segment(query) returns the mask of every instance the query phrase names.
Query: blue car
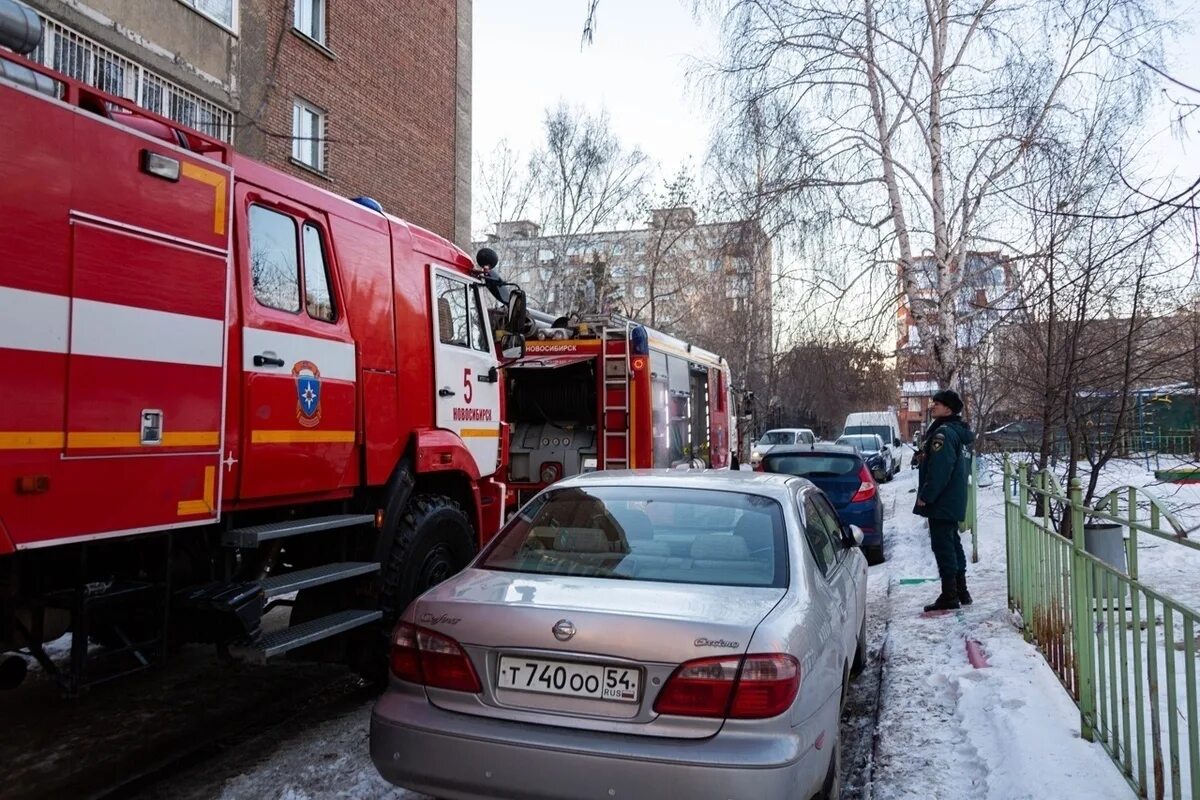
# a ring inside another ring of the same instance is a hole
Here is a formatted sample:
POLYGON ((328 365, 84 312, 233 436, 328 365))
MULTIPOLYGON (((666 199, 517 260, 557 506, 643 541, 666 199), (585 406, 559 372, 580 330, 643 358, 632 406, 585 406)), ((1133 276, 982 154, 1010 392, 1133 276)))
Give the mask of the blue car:
POLYGON ((885 559, 883 532, 883 510, 878 485, 862 454, 850 446, 820 445, 775 447, 765 454, 758 467, 759 471, 788 474, 806 478, 824 492, 837 511, 843 523, 857 525, 864 531, 862 548, 869 564, 882 563, 885 559))

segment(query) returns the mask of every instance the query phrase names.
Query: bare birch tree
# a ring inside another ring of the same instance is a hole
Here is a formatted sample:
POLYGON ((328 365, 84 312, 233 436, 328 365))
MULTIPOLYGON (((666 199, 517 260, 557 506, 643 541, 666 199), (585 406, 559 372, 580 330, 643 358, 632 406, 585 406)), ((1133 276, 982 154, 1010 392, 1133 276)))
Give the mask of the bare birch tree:
POLYGON ((475 185, 473 192, 477 213, 487 227, 489 231, 476 231, 476 237, 491 231, 497 223, 509 222, 523 219, 529 210, 538 182, 540 162, 535 158, 523 158, 519 151, 513 148, 506 139, 500 139, 487 156, 476 154, 475 185))
POLYGON ((608 256, 592 251, 595 232, 627 225, 633 218, 652 177, 652 165, 641 149, 627 147, 613 134, 606 114, 591 114, 563 103, 547 111, 544 121, 545 143, 536 155, 538 180, 535 200, 544 234, 556 237, 555 245, 542 267, 553 271, 554 295, 577 311, 592 312, 611 307, 614 284, 607 272, 608 256))
POLYGON ((723 54, 716 73, 740 120, 751 120, 767 104, 786 111, 770 128, 774 137, 806 141, 819 160, 818 180, 797 187, 804 190, 830 188, 829 201, 850 238, 862 243, 863 271, 848 280, 874 284, 866 293, 875 298, 888 296, 897 277, 902 294, 916 296, 923 280, 933 285, 932 304, 914 304, 910 311, 929 348, 935 375, 943 385, 954 385, 959 375, 958 300, 964 285, 964 260, 971 248, 1012 238, 1004 196, 1019 179, 1017 168, 1030 149, 1050 135, 1056 122, 1095 101, 1107 84, 1118 83, 1127 90, 1120 101, 1133 110, 1141 104, 1144 73, 1123 68, 1123 58, 1138 55, 1155 61, 1158 24, 1145 3, 1134 0, 1039 0, 1021 5, 984 0, 869 0, 838 6, 807 0, 714 0, 723 20, 723 54), (931 265, 931 275, 920 275, 924 264, 931 265))

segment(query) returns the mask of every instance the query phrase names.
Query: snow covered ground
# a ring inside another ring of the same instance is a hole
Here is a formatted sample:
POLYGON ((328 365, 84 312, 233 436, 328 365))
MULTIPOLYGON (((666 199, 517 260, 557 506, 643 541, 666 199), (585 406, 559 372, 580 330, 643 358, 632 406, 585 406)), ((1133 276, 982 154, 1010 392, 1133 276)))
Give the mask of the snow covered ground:
MULTIPOLYGON (((924 522, 910 513, 917 474, 905 469, 893 482, 881 488, 887 505, 889 561, 870 570, 870 613, 886 620, 871 648, 885 658, 878 724, 872 763, 854 765, 853 772, 872 776, 854 795, 887 800, 910 798, 925 800, 1019 800, 1026 798, 1100 800, 1134 796, 1102 748, 1079 738, 1078 711, 1040 655, 1024 641, 1007 611, 1002 497, 999 479, 980 493, 980 561, 967 570, 975 604, 959 612, 932 618, 921 617, 922 606, 938 593, 937 583, 916 581, 937 576, 924 522), (968 660, 966 641, 978 641, 990 666, 976 670, 968 660)), ((260 753, 256 764, 235 761, 236 767, 205 764, 150 793, 154 797, 301 800, 333 798, 418 800, 421 796, 389 786, 375 773, 367 754, 369 702, 301 729, 286 741, 250 742, 239 751, 260 753)))
MULTIPOLYGON (((975 603, 960 611, 933 618, 921 617, 922 606, 938 595, 937 582, 911 583, 912 579, 937 577, 924 520, 911 513, 917 475, 909 470, 882 489, 893 510, 887 525, 889 561, 871 570, 873 611, 889 617, 883 654, 886 660, 871 795, 882 800, 906 798, 1017 800, 1024 798, 1130 798, 1134 794, 1102 748, 1079 738, 1079 712, 1038 652, 1024 641, 1007 611, 1003 501, 1000 480, 981 490, 979 501, 979 563, 968 564, 968 581, 975 603), (968 659, 966 641, 978 641, 990 666, 976 670, 968 659)), ((968 534, 962 537, 970 558, 968 534)))

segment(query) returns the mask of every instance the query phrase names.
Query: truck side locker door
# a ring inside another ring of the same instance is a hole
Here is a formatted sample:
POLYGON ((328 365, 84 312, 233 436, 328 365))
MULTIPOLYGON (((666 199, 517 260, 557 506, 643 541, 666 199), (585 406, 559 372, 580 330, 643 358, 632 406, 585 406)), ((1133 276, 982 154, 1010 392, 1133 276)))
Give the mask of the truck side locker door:
POLYGON ((342 307, 328 226, 322 214, 253 186, 239 185, 236 200, 243 223, 238 232, 238 272, 241 312, 243 399, 239 499, 311 495, 334 491, 358 480, 353 471, 357 441, 358 380, 355 345, 342 307))
POLYGON ((435 360, 436 423, 438 427, 456 432, 463 440, 481 476, 492 475, 499 467, 500 385, 497 374, 491 334, 482 306, 478 285, 447 269, 432 264, 429 274, 435 360))

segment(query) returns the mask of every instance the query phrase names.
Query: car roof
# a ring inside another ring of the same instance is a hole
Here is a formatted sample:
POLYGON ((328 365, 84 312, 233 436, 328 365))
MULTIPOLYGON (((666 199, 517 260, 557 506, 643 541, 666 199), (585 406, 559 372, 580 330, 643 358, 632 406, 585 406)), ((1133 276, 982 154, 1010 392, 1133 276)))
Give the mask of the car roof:
POLYGON ((574 476, 558 482, 552 487, 625 486, 675 488, 701 488, 716 491, 729 491, 760 495, 785 500, 796 490, 815 485, 808 480, 790 475, 749 471, 654 469, 650 470, 604 470, 574 476))
POLYGON ((806 431, 811 433, 812 428, 799 427, 795 428, 773 428, 765 431, 763 435, 779 432, 790 432, 792 433, 806 431))

